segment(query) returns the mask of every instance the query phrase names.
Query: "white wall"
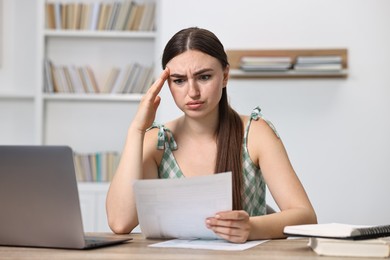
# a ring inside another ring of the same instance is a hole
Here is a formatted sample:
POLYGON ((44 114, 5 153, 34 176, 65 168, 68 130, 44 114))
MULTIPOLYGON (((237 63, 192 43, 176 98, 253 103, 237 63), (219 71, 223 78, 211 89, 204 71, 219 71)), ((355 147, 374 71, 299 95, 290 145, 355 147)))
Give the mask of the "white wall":
POLYGON ((15 92, 34 95, 35 89, 35 74, 36 48, 36 39, 37 35, 35 11, 36 7, 35 1, 25 0, 19 0, 15 1, 9 0, 1 0, 3 3, 3 14, 0 14, 0 26, 2 26, 2 35, 0 35, 0 41, 2 41, 2 60, 0 70, 0 93, 15 92))
POLYGON ((37 57, 36 53, 37 47, 36 42, 37 36, 36 31, 37 27, 36 22, 35 1, 25 0, 0 0, 2 3, 2 9, 3 13, 0 14, 0 24, 2 33, 0 36, 1 46, 0 89, 0 144, 30 144, 34 143, 35 128, 34 119, 34 101, 33 96, 36 89, 36 61, 37 57))
MULTIPOLYGON (((387 12, 390 8, 390 0, 322 0, 318 1, 304 0, 278 0, 274 1, 258 0, 234 1, 230 0, 198 1, 163 0, 160 7, 161 11, 159 26, 161 37, 159 52, 161 53, 166 41, 179 29, 190 26, 206 27, 216 33, 224 44, 226 49, 241 48, 348 48, 350 70, 348 79, 306 80, 231 80, 227 87, 232 104, 239 112, 248 114, 257 105, 261 106, 265 115, 273 121, 281 135, 296 171, 304 185, 316 210, 320 222, 344 222, 360 224, 388 224, 390 219, 390 207, 388 203, 390 192, 388 186, 390 182, 390 101, 390 75, 389 71, 390 51, 390 17, 387 12)), ((171 119, 179 114, 166 87, 162 94, 163 101, 157 117, 163 122, 171 119)))
MULTIPOLYGON (((293 164, 316 209, 320 222, 345 222, 361 224, 389 224, 390 208, 388 204, 390 176, 390 118, 387 114, 390 109, 390 76, 388 72, 390 56, 390 15, 390 1, 384 0, 276 0, 272 1, 258 0, 235 1, 231 0, 195 0, 191 1, 173 0, 158 0, 161 13, 158 20, 160 38, 157 49, 161 52, 166 41, 179 29, 190 26, 205 27, 215 32, 227 48, 329 48, 333 47, 348 48, 350 72, 348 79, 308 80, 262 80, 230 81, 228 88, 232 104, 239 112, 248 114, 253 107, 260 104, 265 115, 274 122, 284 141, 293 164)), ((26 0, 3 0, 5 12, 3 17, 3 61, 0 70, 0 91, 4 92, 10 89, 26 93, 34 93, 32 82, 36 82, 32 68, 36 62, 36 25, 34 1, 26 0)), ((23 100, 15 106, 4 99, 0 99, 0 143, 8 143, 7 135, 11 132, 24 128, 22 143, 32 142, 33 137, 30 133, 33 125, 32 100, 23 100), (17 119, 13 125, 3 123, 9 122, 10 113, 4 111, 16 111, 13 117, 17 119)), ((163 100, 157 116, 163 122, 179 114, 168 92, 165 88, 162 94, 163 100)))

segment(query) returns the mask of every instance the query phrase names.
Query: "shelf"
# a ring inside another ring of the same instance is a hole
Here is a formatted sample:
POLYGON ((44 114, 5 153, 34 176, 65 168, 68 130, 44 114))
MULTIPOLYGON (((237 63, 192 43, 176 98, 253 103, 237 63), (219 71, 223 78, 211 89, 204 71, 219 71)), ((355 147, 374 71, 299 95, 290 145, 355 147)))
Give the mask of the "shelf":
POLYGON ((322 71, 306 72, 290 70, 284 71, 277 71, 261 72, 263 71, 255 72, 248 72, 238 69, 230 69, 230 77, 233 78, 300 78, 298 77, 305 78, 326 78, 324 77, 334 78, 347 77, 347 70, 337 71, 322 71))
POLYGON ((302 78, 346 78, 348 75, 348 56, 347 49, 290 49, 278 50, 274 49, 264 50, 256 50, 227 50, 228 59, 230 64, 230 77, 233 78, 302 78), (342 62, 342 71, 298 71, 291 69, 284 71, 262 71, 248 72, 240 69, 240 61, 242 56, 265 57, 291 57, 293 65, 296 61, 297 56, 330 56, 333 55, 341 56, 342 62))
POLYGON ((63 93, 59 94, 55 93, 56 94, 43 94, 44 101, 45 100, 49 100, 76 101, 114 101, 112 102, 119 101, 130 101, 139 102, 144 94, 91 94, 85 93, 87 94, 63 93))
POLYGON ((125 38, 138 39, 153 39, 156 37, 156 33, 152 31, 105 31, 98 31, 76 30, 45 30, 44 33, 45 37, 63 37, 86 38, 125 38))
POLYGON ((34 94, 19 93, 1 92, 0 93, 0 99, 12 99, 29 100, 33 100, 34 98, 34 94))
POLYGON ((78 181, 77 184, 79 189, 83 191, 102 191, 107 192, 108 189, 110 184, 109 182, 82 182, 78 181))

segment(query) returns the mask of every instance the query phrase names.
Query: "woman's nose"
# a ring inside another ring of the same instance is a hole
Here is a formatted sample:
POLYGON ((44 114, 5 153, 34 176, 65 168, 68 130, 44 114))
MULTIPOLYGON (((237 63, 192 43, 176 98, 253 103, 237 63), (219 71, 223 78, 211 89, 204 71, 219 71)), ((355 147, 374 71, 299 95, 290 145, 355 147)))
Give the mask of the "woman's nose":
POLYGON ((200 93, 199 88, 196 82, 192 80, 189 80, 188 96, 192 97, 190 98, 195 98, 200 96, 200 93))

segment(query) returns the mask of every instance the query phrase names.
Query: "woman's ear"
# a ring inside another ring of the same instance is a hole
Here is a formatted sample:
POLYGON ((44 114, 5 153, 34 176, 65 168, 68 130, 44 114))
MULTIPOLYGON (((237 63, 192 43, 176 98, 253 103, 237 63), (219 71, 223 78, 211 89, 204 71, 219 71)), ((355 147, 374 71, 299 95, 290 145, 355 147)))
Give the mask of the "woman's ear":
POLYGON ((229 76, 230 67, 228 64, 224 70, 223 75, 223 87, 226 87, 228 82, 229 76))

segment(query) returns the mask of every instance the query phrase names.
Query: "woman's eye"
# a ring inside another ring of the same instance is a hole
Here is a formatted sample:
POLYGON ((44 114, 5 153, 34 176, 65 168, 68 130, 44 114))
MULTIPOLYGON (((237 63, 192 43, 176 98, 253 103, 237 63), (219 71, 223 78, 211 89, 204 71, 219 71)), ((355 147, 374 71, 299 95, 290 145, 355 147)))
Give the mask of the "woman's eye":
POLYGON ((200 77, 200 81, 201 80, 205 81, 210 79, 211 77, 212 76, 207 74, 205 75, 200 75, 199 79, 200 77))
POLYGON ((178 85, 182 84, 184 81, 183 79, 176 79, 172 81, 174 82, 174 83, 178 85))

